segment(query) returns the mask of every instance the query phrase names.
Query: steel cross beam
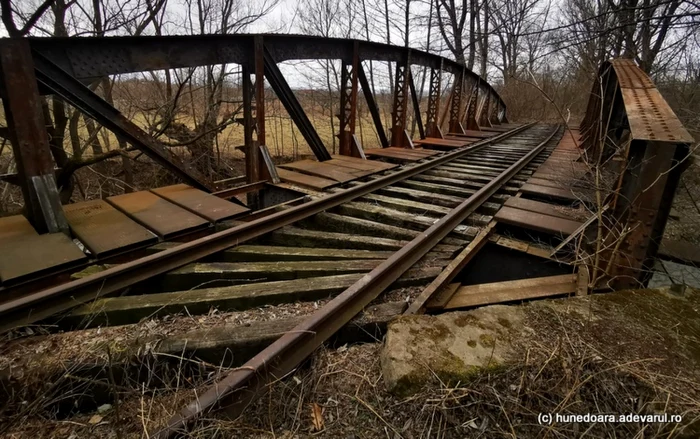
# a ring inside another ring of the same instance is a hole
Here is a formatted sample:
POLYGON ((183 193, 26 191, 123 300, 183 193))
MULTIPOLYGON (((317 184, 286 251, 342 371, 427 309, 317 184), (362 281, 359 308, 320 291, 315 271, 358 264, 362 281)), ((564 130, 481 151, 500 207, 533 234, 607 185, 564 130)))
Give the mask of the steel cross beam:
POLYGON ((413 106, 414 111, 414 115, 418 127, 420 138, 423 139, 426 137, 420 111, 420 104, 417 93, 412 73, 409 67, 408 75, 408 79, 413 106))
POLYGON ((358 62, 358 76, 364 96, 370 112, 378 136, 382 147, 386 148, 390 146, 383 126, 379 108, 376 102, 362 64, 358 62))
POLYGON ((154 160, 172 171, 186 182, 198 188, 210 191, 214 191, 214 185, 177 157, 169 152, 164 146, 125 117, 115 108, 76 79, 39 53, 34 53, 35 68, 38 82, 56 93, 72 105, 91 117, 123 139, 140 149, 154 160))
POLYGON ((351 61, 342 60, 341 85, 340 96, 341 100, 340 111, 339 144, 340 146, 339 150, 341 155, 354 156, 358 155, 357 150, 352 147, 353 137, 355 131, 357 107, 358 74, 359 58, 359 44, 355 43, 351 61))
POLYGON ((301 105, 283 76, 277 65, 275 60, 263 44, 262 52, 263 51, 265 75, 273 89, 292 119, 295 123, 316 157, 320 161, 330 160, 331 157, 315 129, 308 118, 301 105))

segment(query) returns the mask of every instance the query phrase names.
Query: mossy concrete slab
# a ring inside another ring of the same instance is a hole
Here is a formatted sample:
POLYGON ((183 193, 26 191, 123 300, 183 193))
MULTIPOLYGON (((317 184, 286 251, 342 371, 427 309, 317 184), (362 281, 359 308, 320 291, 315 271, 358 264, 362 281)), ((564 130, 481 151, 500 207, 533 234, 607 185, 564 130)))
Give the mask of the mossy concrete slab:
POLYGON ((381 362, 385 383, 389 391, 401 395, 407 395, 419 389, 432 375, 448 383, 466 382, 475 373, 484 368, 496 368, 503 364, 512 354, 510 342, 511 327, 521 327, 524 317, 523 308, 499 305, 482 308, 473 311, 447 313, 435 316, 419 315, 409 315, 398 318, 389 325, 381 357, 381 362))
POLYGON ((401 316, 390 323, 381 356, 384 380, 388 390, 403 396, 419 391, 429 382, 438 378, 447 384, 465 383, 484 372, 520 364, 526 357, 533 361, 532 346, 555 348, 559 344, 585 346, 605 358, 615 358, 618 363, 634 363, 654 358, 655 370, 666 376, 689 375, 700 382, 700 292, 688 288, 683 296, 665 289, 630 290, 604 294, 534 301, 515 306, 493 305, 469 311, 448 313, 437 315, 401 316))

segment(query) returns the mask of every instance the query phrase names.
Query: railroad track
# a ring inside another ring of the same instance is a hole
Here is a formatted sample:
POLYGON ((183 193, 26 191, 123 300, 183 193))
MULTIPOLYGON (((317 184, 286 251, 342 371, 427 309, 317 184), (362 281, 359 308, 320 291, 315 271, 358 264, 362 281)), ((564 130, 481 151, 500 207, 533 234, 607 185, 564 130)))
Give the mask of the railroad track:
POLYGON ((512 196, 558 143, 561 128, 539 125, 521 127, 460 149, 427 158, 397 171, 386 171, 346 185, 305 204, 289 208, 184 244, 163 243, 152 248, 154 254, 60 285, 0 303, 3 329, 49 318, 60 328, 69 329, 135 323, 145 318, 184 313, 191 315, 204 314, 215 308, 222 312, 293 302, 332 299, 302 324, 302 332, 293 331, 253 358, 246 367, 224 379, 160 431, 160 437, 169 436, 202 413, 223 404, 238 413, 272 377, 283 376, 384 291, 399 290, 408 300, 415 299, 484 228, 508 197, 512 196))

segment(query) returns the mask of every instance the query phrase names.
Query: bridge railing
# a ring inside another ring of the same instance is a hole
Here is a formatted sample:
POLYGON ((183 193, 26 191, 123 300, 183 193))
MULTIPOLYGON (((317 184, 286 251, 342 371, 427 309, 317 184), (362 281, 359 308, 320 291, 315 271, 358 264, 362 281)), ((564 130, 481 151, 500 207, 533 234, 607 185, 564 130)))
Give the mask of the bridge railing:
POLYGON ((22 188, 29 219, 39 232, 67 230, 57 195, 55 168, 48 136, 40 102, 42 94, 56 94, 192 185, 207 190, 215 189, 211 181, 174 155, 156 139, 146 133, 85 85, 111 75, 232 63, 241 65, 247 184, 273 179, 266 165, 264 82, 268 81, 317 159, 323 161, 332 158, 276 63, 289 60, 336 59, 342 60, 340 120, 338 136, 341 154, 362 156, 358 142, 354 140, 358 90, 362 89, 382 146, 411 147, 406 130, 410 102, 417 120, 421 137, 441 135, 440 127, 448 126, 451 133, 506 122, 506 105, 494 88, 476 74, 455 61, 419 50, 365 41, 295 35, 240 34, 229 35, 0 39, 0 96, 4 102, 18 173, 14 179, 22 188), (368 86, 362 64, 365 60, 384 61, 396 63, 391 126, 386 131, 374 97, 368 86), (413 65, 431 68, 431 83, 425 120, 429 123, 425 130, 411 71, 413 65), (451 97, 449 119, 439 117, 442 95, 440 76, 443 71, 454 75, 451 97))
POLYGON ((661 242, 675 192, 682 172, 688 163, 689 147, 694 141, 647 74, 630 59, 614 59, 603 64, 593 85, 585 116, 580 126, 582 148, 590 169, 601 176, 615 176, 605 200, 601 200, 598 209, 606 205, 605 236, 597 236, 603 245, 597 247, 607 268, 599 271, 610 285, 616 288, 645 286, 651 275, 655 258, 661 242))

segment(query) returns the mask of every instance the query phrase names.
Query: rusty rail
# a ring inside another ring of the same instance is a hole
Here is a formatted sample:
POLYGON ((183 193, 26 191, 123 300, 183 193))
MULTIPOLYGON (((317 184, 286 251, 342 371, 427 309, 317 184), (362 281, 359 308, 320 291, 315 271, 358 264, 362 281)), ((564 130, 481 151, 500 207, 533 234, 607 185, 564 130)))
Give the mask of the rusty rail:
POLYGON ((545 140, 430 227, 314 314, 307 320, 284 335, 241 367, 235 370, 186 407, 153 436, 162 439, 175 435, 200 416, 214 409, 225 407, 229 416, 236 416, 270 383, 277 379, 282 378, 343 326, 446 236, 541 152, 558 131, 558 126, 545 140))

